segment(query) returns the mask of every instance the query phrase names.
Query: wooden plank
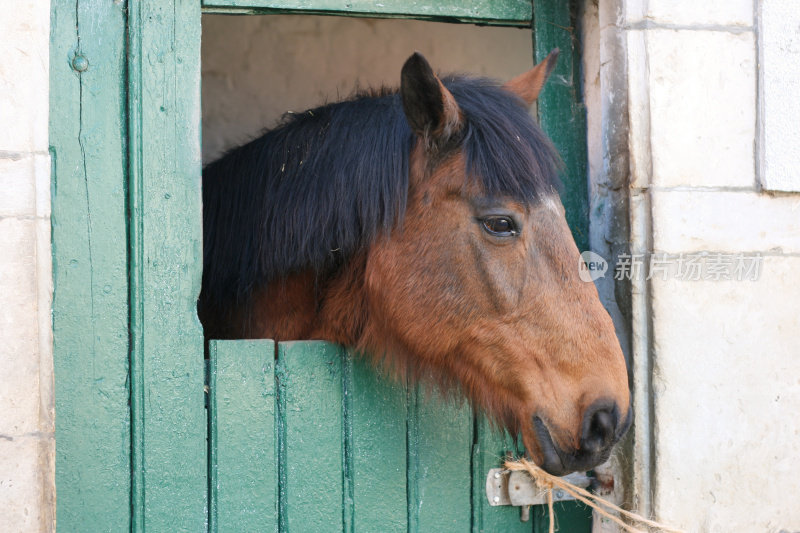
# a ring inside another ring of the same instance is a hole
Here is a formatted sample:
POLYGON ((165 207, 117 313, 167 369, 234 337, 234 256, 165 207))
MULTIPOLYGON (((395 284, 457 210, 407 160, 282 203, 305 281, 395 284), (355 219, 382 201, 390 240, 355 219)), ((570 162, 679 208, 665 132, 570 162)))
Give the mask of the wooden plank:
POLYGON ((433 2, 428 0, 385 0, 378 2, 367 0, 203 0, 204 12, 219 13, 293 13, 390 18, 411 18, 449 22, 461 22, 512 26, 531 27, 531 2, 527 0, 442 0, 433 2))
POLYGON ((378 371, 362 358, 348 352, 344 368, 345 432, 345 531, 364 533, 375 533, 407 531, 406 474, 406 390, 404 386, 380 375, 378 371))
POLYGON ((473 450, 473 533, 514 532, 532 532, 532 522, 520 522, 520 508, 509 506, 492 507, 488 503, 485 490, 486 478, 490 469, 501 467, 507 452, 511 452, 517 455, 523 453, 522 447, 517 445, 514 439, 505 432, 494 430, 484 416, 476 416, 476 438, 473 450))
MULTIPOLYGON (((592 533, 592 510, 582 503, 573 501, 554 502, 555 528, 555 532, 568 533, 592 533)), ((531 514, 534 524, 533 533, 547 533, 549 530, 549 514, 546 505, 539 505, 533 507, 531 514)))
POLYGON ((338 531, 343 530, 343 436, 342 371, 344 352, 341 347, 323 342, 298 341, 279 343, 276 373, 278 386, 279 462, 279 511, 280 531, 287 533, 338 531))
POLYGON ((59 531, 82 531, 89 526, 96 531, 128 530, 130 522, 130 422, 128 404, 128 295, 126 203, 126 104, 124 87, 126 14, 124 5, 88 0, 54 0, 51 4, 50 95, 50 151, 52 162, 53 321, 56 418, 56 484, 58 496, 56 515, 59 531), (88 67, 79 73, 70 66, 77 54, 88 60, 88 67))
POLYGON ((564 186, 562 198, 566 211, 566 217, 580 251, 589 250, 589 232, 586 115, 582 97, 579 33, 576 27, 577 0, 533 0, 534 51, 536 62, 543 60, 552 49, 558 47, 560 51, 558 63, 538 99, 539 120, 544 130, 553 141, 565 163, 564 186))
POLYGON ((134 531, 198 531, 206 529, 207 499, 206 422, 204 380, 203 336, 195 311, 201 276, 200 48, 200 5, 196 0, 129 0, 128 64, 130 159, 129 181, 131 312, 131 392, 133 435, 133 483, 132 506, 134 531))
POLYGON ((210 499, 209 531, 214 533, 252 531, 276 531, 278 523, 278 485, 276 456, 275 411, 274 342, 270 340, 242 340, 238 341, 212 341, 209 346, 210 499))
POLYGON ((429 531, 468 532, 471 526, 471 459, 473 435, 473 415, 465 401, 459 405, 455 400, 443 398, 433 391, 426 392, 423 385, 418 384, 410 389, 409 398, 408 431, 409 453, 409 522, 412 526, 409 531, 425 532, 429 531))

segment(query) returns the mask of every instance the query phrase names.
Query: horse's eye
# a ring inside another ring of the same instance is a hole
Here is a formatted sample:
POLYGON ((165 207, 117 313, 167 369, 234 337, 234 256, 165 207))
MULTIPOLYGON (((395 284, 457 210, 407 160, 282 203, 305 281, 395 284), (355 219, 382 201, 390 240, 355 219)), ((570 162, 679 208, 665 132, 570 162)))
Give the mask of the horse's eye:
POLYGON ((491 216, 482 219, 482 223, 485 230, 492 235, 502 237, 517 236, 519 232, 514 221, 510 217, 502 216, 491 216))

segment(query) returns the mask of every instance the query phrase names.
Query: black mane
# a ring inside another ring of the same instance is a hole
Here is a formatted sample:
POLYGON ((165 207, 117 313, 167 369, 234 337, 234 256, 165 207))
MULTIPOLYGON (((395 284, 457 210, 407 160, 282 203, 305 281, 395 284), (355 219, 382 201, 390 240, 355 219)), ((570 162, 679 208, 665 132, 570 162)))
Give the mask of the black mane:
MULTIPOLYGON (((246 302, 253 290, 286 275, 311 269, 323 275, 338 267, 370 243, 380 232, 388 230, 404 216, 408 189, 409 155, 417 139, 406 122, 399 93, 385 93, 374 96, 358 95, 352 99, 288 116, 281 125, 205 167, 203 174, 204 236, 204 267, 202 300, 222 310, 246 302)), ((453 77, 442 80, 456 99, 466 119, 459 148, 464 151, 469 176, 479 180, 488 196, 507 196, 529 204, 558 186, 558 156, 548 139, 531 118, 522 102, 489 79, 453 77)))

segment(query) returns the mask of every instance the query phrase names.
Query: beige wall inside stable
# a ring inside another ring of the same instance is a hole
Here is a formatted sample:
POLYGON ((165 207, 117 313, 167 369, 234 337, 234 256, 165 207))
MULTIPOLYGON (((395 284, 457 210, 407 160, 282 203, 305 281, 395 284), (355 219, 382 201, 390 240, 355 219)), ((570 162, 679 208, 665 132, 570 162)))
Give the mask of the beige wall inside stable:
POLYGON ((239 16, 204 15, 202 23, 203 157, 205 163, 215 159, 225 150, 257 136, 263 129, 272 127, 286 111, 300 111, 350 95, 354 89, 398 85, 402 64, 415 50, 423 53, 436 71, 443 73, 462 72, 507 79, 533 67, 531 29, 486 27, 407 20, 353 18, 291 15, 239 16))

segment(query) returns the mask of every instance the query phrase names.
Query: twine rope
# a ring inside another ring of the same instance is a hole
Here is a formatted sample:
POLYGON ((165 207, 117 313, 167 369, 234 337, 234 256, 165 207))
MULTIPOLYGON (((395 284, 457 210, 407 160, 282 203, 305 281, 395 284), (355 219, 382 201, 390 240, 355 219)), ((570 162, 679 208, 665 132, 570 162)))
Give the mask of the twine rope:
POLYGON ((684 531, 648 519, 638 514, 623 509, 606 500, 545 471, 523 458, 516 461, 505 461, 505 468, 510 471, 526 471, 541 489, 546 490, 547 501, 549 516, 549 533, 554 533, 555 523, 552 490, 556 488, 563 490, 579 501, 594 509, 602 516, 612 521, 618 525, 625 531, 631 533, 647 533, 643 530, 638 529, 628 524, 608 511, 614 511, 638 524, 642 524, 653 530, 671 533, 685 533, 684 531))

